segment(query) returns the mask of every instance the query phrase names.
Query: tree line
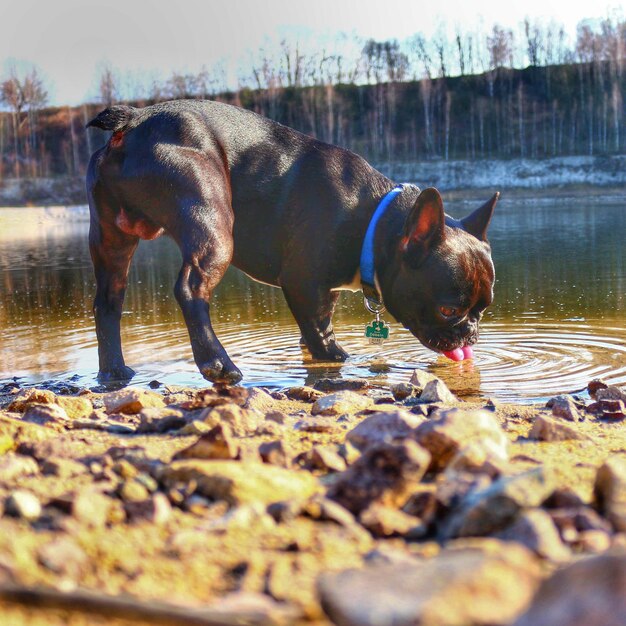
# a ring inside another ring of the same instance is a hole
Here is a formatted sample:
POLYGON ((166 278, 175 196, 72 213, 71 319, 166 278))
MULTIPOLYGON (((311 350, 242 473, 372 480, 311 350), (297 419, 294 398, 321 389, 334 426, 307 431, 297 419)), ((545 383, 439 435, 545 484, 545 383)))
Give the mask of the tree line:
POLYGON ((375 163, 437 159, 542 158, 563 155, 597 155, 619 153, 626 149, 625 110, 626 19, 611 15, 598 24, 580 23, 575 40, 570 43, 561 26, 525 20, 517 32, 494 25, 485 35, 458 32, 451 39, 442 30, 429 40, 419 33, 405 41, 356 41, 343 37, 327 49, 306 53, 298 45, 283 39, 279 46, 259 50, 235 91, 227 88, 226 71, 221 65, 192 74, 175 73, 163 80, 155 79, 149 84, 124 80, 124 75, 107 66, 101 68, 95 101, 75 107, 47 107, 46 80, 36 68, 23 75, 13 68, 0 82, 0 182, 6 178, 29 178, 83 175, 91 152, 105 141, 101 133, 84 125, 101 107, 122 101, 141 106, 173 98, 209 98, 245 107, 318 138, 354 150, 375 163))

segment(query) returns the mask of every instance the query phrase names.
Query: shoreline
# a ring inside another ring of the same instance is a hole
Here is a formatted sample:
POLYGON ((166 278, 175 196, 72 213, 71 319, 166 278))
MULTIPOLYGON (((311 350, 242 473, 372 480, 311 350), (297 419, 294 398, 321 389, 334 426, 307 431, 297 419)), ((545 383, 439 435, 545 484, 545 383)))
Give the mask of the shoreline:
POLYGON ((622 574, 596 577, 594 569, 626 572, 626 511, 620 507, 626 492, 626 420, 610 410, 626 400, 626 389, 590 382, 591 403, 583 405, 571 396, 558 396, 547 407, 458 401, 439 378, 416 369, 408 383, 395 384, 375 394, 364 379, 322 380, 313 387, 294 387, 270 394, 259 388, 210 388, 162 387, 156 391, 131 388, 101 394, 67 384, 65 389, 29 389, 9 384, 0 389, 0 556, 0 615, 14 626, 63 626, 71 615, 73 625, 88 626, 96 613, 104 622, 133 615, 140 626, 169 618, 179 623, 228 624, 247 619, 258 625, 368 626, 374 609, 390 624, 409 614, 413 623, 423 623, 434 610, 438 626, 495 624, 549 626, 536 615, 554 615, 554 605, 573 601, 594 620, 600 609, 617 613, 624 596, 612 582, 622 574), (546 591, 562 577, 575 577, 579 567, 585 571, 546 600, 546 591), (456 620, 447 621, 453 596, 456 620))
MULTIPOLYGON (((590 191, 598 192, 602 196, 626 196, 626 155, 608 155, 582 156, 578 155, 537 159, 484 159, 447 161, 441 160, 406 162, 371 162, 374 167, 396 182, 410 182, 422 187, 435 186, 441 191, 445 200, 472 199, 483 196, 485 192, 498 190, 513 197, 534 199, 549 193, 569 197, 579 197, 590 191)), ((13 179, 0 180, 0 209, 8 207, 59 206, 86 205, 83 176, 17 180, 13 179)))

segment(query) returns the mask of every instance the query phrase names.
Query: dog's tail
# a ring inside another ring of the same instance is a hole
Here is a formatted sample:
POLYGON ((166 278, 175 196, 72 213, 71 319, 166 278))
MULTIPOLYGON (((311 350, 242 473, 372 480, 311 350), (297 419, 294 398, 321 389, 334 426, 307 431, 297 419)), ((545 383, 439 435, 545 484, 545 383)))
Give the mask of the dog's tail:
POLYGON ((95 127, 109 131, 119 131, 125 128, 133 118, 137 116, 139 110, 134 107, 123 105, 115 105, 104 110, 86 124, 86 128, 91 127, 95 127))

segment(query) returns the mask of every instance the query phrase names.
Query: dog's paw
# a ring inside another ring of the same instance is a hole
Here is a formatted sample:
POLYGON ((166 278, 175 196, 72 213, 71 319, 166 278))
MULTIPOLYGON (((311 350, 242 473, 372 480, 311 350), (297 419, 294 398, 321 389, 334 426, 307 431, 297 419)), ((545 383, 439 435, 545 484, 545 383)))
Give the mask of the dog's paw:
POLYGON ((135 375, 135 371, 127 366, 124 365, 98 371, 97 381, 103 384, 125 383, 132 379, 135 375))
POLYGON ((228 361, 224 363, 218 357, 199 366, 200 372, 204 378, 214 383, 234 385, 241 381, 243 377, 241 372, 232 362, 228 361))
POLYGON ((349 356, 349 354, 335 342, 333 342, 323 348, 325 349, 312 353, 313 358, 317 360, 325 361, 342 362, 346 361, 349 356))

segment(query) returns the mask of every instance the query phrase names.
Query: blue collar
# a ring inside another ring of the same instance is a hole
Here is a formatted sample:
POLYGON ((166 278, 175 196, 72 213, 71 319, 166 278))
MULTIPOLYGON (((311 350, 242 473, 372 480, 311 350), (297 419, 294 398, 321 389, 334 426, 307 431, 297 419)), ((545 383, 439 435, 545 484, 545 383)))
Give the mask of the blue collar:
POLYGON ((378 222, 388 207, 396 197, 406 188, 410 185, 404 183, 396 186, 383 197, 379 203, 371 219, 363 242, 360 260, 360 270, 362 289, 365 297, 377 304, 382 304, 382 298, 375 284, 374 245, 375 233, 378 222))

